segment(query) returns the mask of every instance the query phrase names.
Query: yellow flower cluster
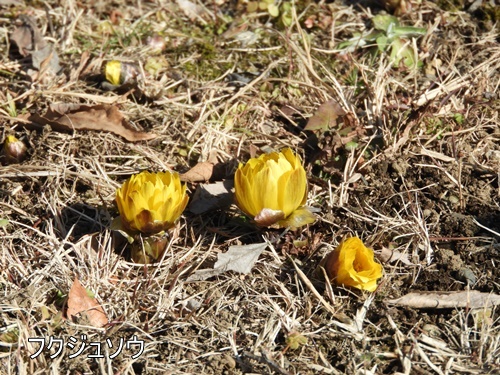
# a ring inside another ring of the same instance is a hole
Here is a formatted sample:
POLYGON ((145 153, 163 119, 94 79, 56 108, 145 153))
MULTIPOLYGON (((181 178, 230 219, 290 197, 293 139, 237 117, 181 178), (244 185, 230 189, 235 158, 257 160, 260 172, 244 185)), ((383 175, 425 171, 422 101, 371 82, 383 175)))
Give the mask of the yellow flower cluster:
POLYGON ((330 279, 337 284, 369 291, 374 291, 377 286, 377 280, 382 277, 382 266, 374 260, 374 253, 372 249, 366 247, 360 239, 356 237, 352 237, 339 244, 336 249, 327 256, 326 260, 325 269, 330 279))
MULTIPOLYGON (((250 159, 245 165, 240 164, 235 176, 235 199, 240 209, 254 220, 259 226, 272 226, 296 228, 315 221, 315 217, 307 208, 303 207, 307 198, 307 182, 306 173, 301 163, 301 159, 288 148, 279 153, 275 152, 250 159)), ((123 227, 129 232, 140 232, 147 235, 155 234, 166 230, 173 226, 180 216, 187 205, 188 199, 186 192, 186 186, 181 184, 178 174, 169 172, 161 173, 142 172, 128 179, 116 192, 116 201, 120 214, 123 227)))
MULTIPOLYGON (((281 152, 274 152, 250 159, 246 164, 240 164, 235 175, 235 198, 237 206, 258 225, 265 227, 285 227, 296 228, 314 222, 315 218, 305 205, 307 197, 307 182, 306 173, 299 157, 291 149, 286 149, 281 152)), ((141 172, 127 180, 116 192, 116 201, 120 214, 122 225, 128 233, 141 233, 149 236, 165 231, 173 227, 188 203, 185 185, 181 185, 179 174, 170 172, 158 173, 141 172)), ((373 250, 367 248, 359 238, 353 237, 342 242, 325 260, 325 268, 330 279, 337 284, 374 292, 377 286, 377 280, 382 277, 382 266, 375 261, 373 250)), ((156 260, 160 257, 165 245, 164 240, 145 240, 145 249, 141 251, 133 251, 133 259, 142 262, 149 262, 149 258, 156 260)))

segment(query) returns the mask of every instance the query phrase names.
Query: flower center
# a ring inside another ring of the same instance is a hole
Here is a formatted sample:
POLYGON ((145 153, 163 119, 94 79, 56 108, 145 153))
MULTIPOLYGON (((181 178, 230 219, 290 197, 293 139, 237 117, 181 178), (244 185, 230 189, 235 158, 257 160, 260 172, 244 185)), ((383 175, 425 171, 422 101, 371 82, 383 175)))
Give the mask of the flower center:
POLYGON ((353 267, 356 272, 364 271, 363 270, 362 264, 359 261, 355 259, 353 263, 353 267))

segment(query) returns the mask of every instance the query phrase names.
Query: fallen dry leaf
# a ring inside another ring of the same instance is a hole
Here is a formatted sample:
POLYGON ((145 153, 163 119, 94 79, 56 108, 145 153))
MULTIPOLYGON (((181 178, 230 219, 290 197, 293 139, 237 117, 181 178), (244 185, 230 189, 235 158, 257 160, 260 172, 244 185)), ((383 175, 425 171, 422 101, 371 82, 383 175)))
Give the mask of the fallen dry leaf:
POLYGON ((380 253, 378 256, 381 261, 385 263, 390 263, 394 262, 399 261, 405 264, 406 265, 414 265, 409 259, 407 254, 405 254, 395 250, 392 250, 386 247, 383 247, 380 253))
POLYGON ((176 0, 176 2, 181 10, 184 12, 187 17, 189 17, 191 21, 198 20, 205 24, 206 22, 203 18, 207 16, 208 16, 208 14, 203 7, 188 0, 176 0))
POLYGON ((232 180, 228 180, 224 181, 220 181, 210 184, 198 185, 188 209, 194 214, 200 214, 215 209, 223 208, 230 205, 233 201, 233 193, 232 191, 234 184, 232 180))
POLYGON ((484 293, 477 291, 459 291, 457 292, 413 292, 396 299, 385 300, 386 303, 401 306, 405 306, 415 308, 431 308, 435 309, 458 308, 482 308, 500 305, 500 295, 489 293, 484 293))
POLYGON ((319 130, 326 131, 336 126, 337 122, 337 118, 341 116, 345 116, 347 113, 340 105, 336 100, 333 99, 326 102, 321 105, 313 116, 309 119, 307 124, 303 130, 319 130))
POLYGON ((220 163, 217 160, 216 152, 213 151, 207 161, 200 162, 185 173, 180 175, 181 180, 185 182, 196 183, 194 182, 220 181, 234 175, 234 171, 237 165, 237 161, 235 159, 220 163))
POLYGON ((71 82, 75 82, 81 77, 84 70, 88 65, 91 56, 89 51, 87 50, 88 51, 83 51, 80 57, 80 61, 79 65, 76 69, 72 69, 70 75, 70 80, 71 82))
POLYGON ((84 130, 99 131, 107 131, 121 136, 131 142, 149 140, 155 138, 156 134, 137 131, 131 127, 131 126, 121 113, 116 106, 104 104, 91 106, 87 105, 73 104, 53 104, 45 115, 31 114, 18 117, 22 120, 28 120, 34 125, 50 125, 54 131, 60 131, 84 130))
POLYGON ((195 273, 188 277, 187 281, 196 281, 205 280, 228 271, 232 271, 244 274, 250 273, 252 268, 262 252, 266 249, 268 243, 258 243, 254 244, 237 246, 231 246, 226 253, 220 253, 213 269, 207 269, 197 270, 195 273))
POLYGON ((34 51, 42 49, 46 46, 46 42, 45 42, 41 33, 36 24, 36 21, 31 17, 25 15, 21 15, 18 21, 22 24, 15 29, 10 38, 12 42, 16 45, 18 49, 20 54, 24 57, 28 56, 34 51))
POLYGON ((87 293, 87 291, 82 285, 76 277, 68 295, 67 306, 67 318, 70 319, 85 314, 88 319, 88 321, 92 326, 99 327, 103 327, 108 323, 108 319, 102 307, 95 299, 90 297, 87 293))
POLYGON ((42 49, 35 51, 33 51, 31 55, 32 59, 32 64, 35 69, 42 71, 49 71, 56 74, 62 69, 59 63, 59 58, 57 54, 51 45, 47 45, 42 49))
POLYGON ((200 162, 193 167, 185 173, 180 175, 181 181, 190 182, 192 183, 197 182, 205 182, 209 180, 212 176, 214 168, 214 164, 210 162, 200 162))
POLYGON ((31 56, 31 62, 33 67, 38 70, 48 70, 55 74, 57 74, 61 69, 59 62, 59 58, 52 45, 46 43, 33 18, 22 14, 19 18, 21 25, 15 29, 10 38, 13 43, 17 48, 20 55, 24 57, 31 56))

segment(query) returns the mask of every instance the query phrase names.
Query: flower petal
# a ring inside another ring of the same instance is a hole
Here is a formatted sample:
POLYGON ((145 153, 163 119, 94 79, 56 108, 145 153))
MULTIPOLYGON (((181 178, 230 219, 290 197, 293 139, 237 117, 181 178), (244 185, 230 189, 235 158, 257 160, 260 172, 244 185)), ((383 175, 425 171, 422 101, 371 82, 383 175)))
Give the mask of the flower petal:
POLYGON ((314 223, 316 220, 316 218, 312 212, 308 208, 303 207, 296 210, 289 216, 285 219, 278 222, 280 227, 289 227, 293 230, 300 227, 305 225, 314 223))
POLYGON ((304 204, 307 197, 307 185, 305 173, 304 169, 297 169, 284 173, 279 179, 278 183, 280 187, 280 193, 278 199, 279 205, 287 217, 299 207, 304 204))
POLYGON ((236 171, 235 178, 235 196, 237 204, 243 212, 252 217, 257 216, 258 211, 253 200, 253 194, 252 189, 251 182, 250 178, 246 177, 245 174, 249 168, 246 169, 240 165, 240 168, 236 171))
POLYGON ((274 210, 266 208, 264 208, 255 216, 254 220, 257 224, 257 225, 265 227, 270 227, 284 218, 284 214, 282 211, 278 210, 274 210))

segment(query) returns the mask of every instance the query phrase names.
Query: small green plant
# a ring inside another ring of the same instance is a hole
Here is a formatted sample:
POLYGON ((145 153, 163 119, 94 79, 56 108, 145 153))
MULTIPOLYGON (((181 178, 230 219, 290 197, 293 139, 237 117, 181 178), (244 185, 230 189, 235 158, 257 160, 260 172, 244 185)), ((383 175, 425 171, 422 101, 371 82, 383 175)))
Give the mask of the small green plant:
POLYGON ((441 118, 433 117, 429 117, 424 119, 424 123, 426 127, 426 134, 429 135, 435 135, 437 139, 441 139, 442 138, 441 134, 448 130, 448 128, 441 118))
POLYGON ((297 332, 291 332, 286 339, 287 348, 289 348, 293 350, 295 350, 307 344, 307 338, 301 334, 297 332))
POLYGON ((17 111, 16 104, 9 92, 8 91, 6 95, 7 97, 7 102, 4 106, 4 107, 7 111, 10 117, 17 117, 18 113, 17 111))
POLYGON ((463 125, 465 121, 465 118, 463 114, 457 113, 455 114, 453 114, 453 118, 458 125, 463 125))
POLYGON ((418 61, 418 53, 414 49, 411 43, 411 38, 425 35, 428 29, 405 26, 401 26, 396 16, 381 14, 372 18, 374 29, 368 33, 356 35, 352 38, 339 44, 338 48, 353 51, 358 48, 376 45, 378 52, 381 53, 390 51, 390 58, 396 68, 402 61, 407 68, 415 68, 419 67, 423 64, 418 61))
POLYGON ((247 11, 250 13, 257 11, 268 11, 269 15, 275 18, 279 18, 279 19, 284 26, 287 27, 291 25, 293 20, 292 15, 292 4, 286 1, 282 2, 277 1, 273 0, 263 0, 261 1, 252 1, 247 4, 247 11))

